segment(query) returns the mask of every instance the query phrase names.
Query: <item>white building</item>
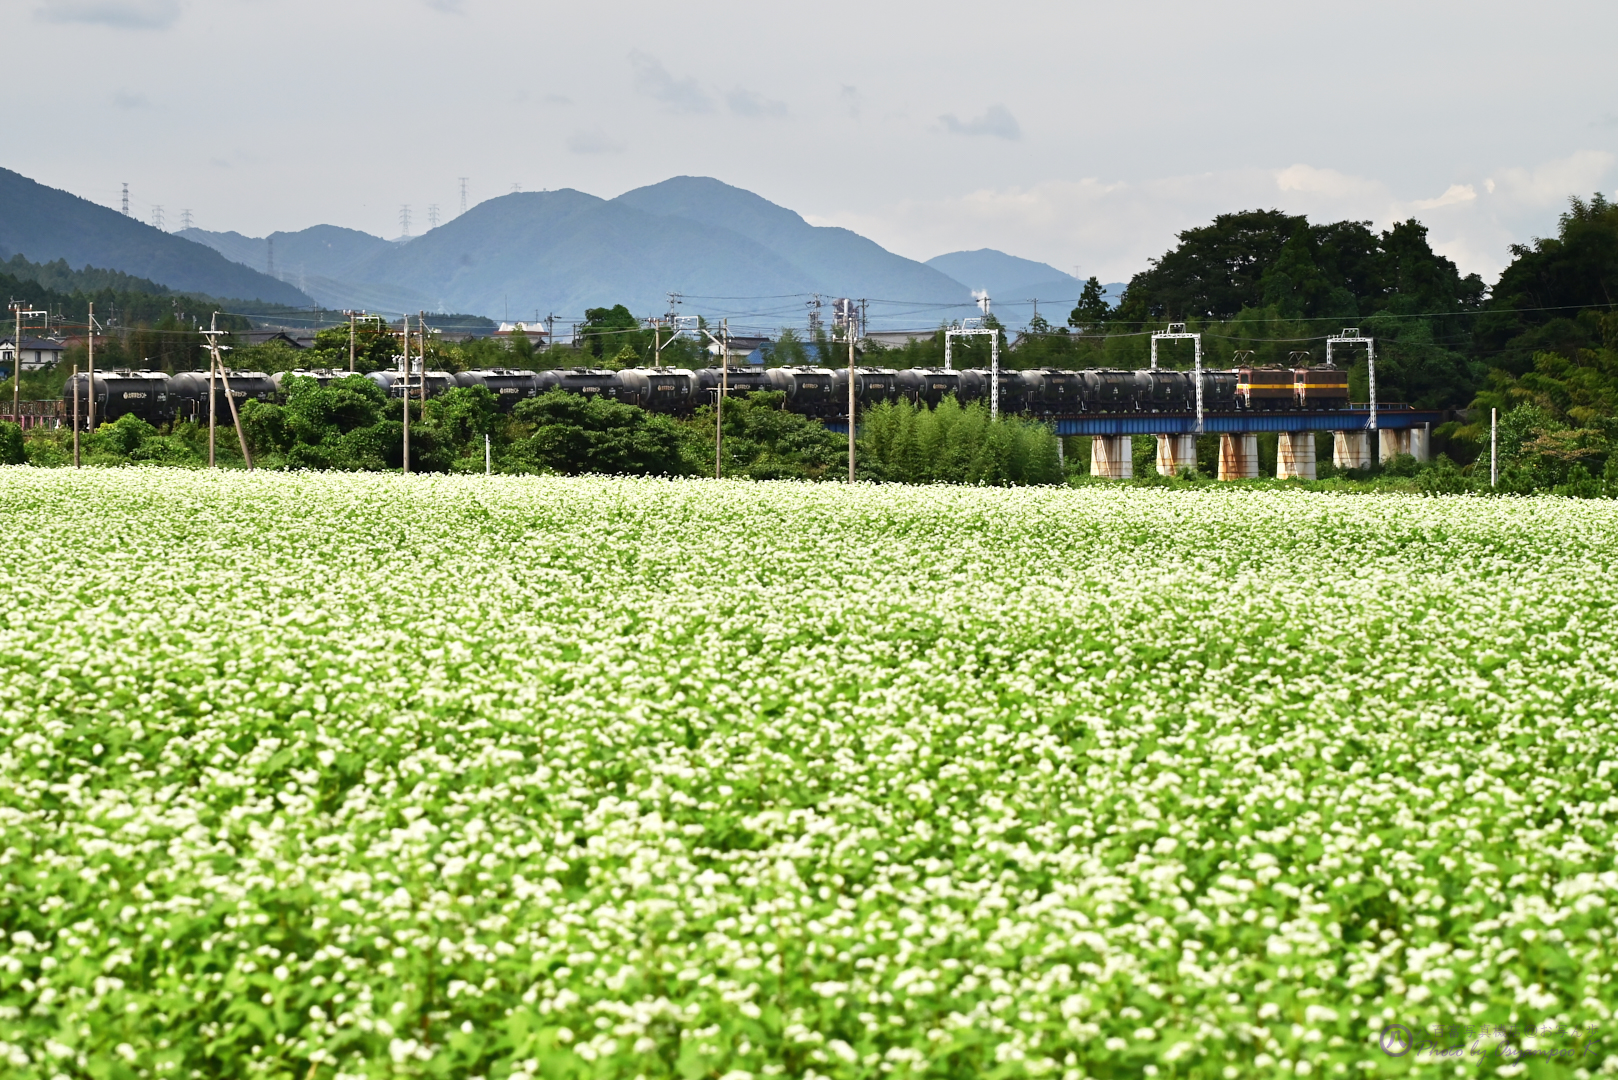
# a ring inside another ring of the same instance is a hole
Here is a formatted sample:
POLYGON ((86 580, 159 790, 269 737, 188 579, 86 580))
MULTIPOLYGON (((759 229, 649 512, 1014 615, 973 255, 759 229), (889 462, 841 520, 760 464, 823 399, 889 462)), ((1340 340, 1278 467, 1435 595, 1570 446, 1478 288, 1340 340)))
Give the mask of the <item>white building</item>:
MULTIPOLYGON (((65 347, 62 343, 46 339, 29 338, 25 336, 22 340, 22 371, 39 370, 53 366, 59 359, 65 347)), ((16 349, 13 337, 0 338, 0 366, 4 367, 8 373, 12 370, 12 364, 16 349)))
POLYGON ((496 340, 509 341, 515 334, 520 334, 528 338, 529 342, 534 345, 544 345, 547 333, 544 323, 502 322, 499 327, 492 335, 496 340))

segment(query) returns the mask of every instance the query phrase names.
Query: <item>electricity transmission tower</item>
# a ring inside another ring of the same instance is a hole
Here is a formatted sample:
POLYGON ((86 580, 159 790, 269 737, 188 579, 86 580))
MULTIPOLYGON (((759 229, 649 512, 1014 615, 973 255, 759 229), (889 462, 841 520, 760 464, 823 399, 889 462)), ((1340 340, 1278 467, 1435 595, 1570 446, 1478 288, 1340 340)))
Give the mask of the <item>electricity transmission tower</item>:
POLYGON ((410 225, 411 219, 410 206, 405 204, 400 207, 399 216, 402 237, 408 239, 410 236, 410 225))
POLYGON ((151 225, 161 231, 164 229, 164 211, 162 205, 153 205, 151 213, 152 218, 151 225))
POLYGON ((437 228, 439 221, 439 209, 438 204, 430 204, 427 211, 428 225, 429 231, 437 228))
POLYGON ((460 208, 459 213, 464 215, 468 209, 467 192, 468 177, 459 177, 460 193, 460 208))
POLYGON ((191 209, 181 209, 181 227, 182 231, 191 229, 193 224, 191 209))

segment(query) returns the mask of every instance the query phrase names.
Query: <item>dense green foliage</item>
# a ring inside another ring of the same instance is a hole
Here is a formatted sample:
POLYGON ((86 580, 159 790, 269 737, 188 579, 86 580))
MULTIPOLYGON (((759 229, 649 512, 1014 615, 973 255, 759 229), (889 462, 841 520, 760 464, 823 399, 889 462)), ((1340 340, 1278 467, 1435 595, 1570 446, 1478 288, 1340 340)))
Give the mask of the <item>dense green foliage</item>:
POLYGON ((1586 474, 1598 477, 1618 464, 1618 355, 1618 209, 1598 194, 1587 202, 1576 198, 1561 219, 1557 236, 1514 247, 1514 262, 1506 269, 1477 327, 1479 354, 1489 368, 1474 402, 1467 434, 1479 445, 1487 444, 1490 409, 1501 412, 1500 445, 1513 486, 1584 485, 1586 474))
POLYGON ((908 401, 879 405, 867 412, 860 435, 861 470, 871 478, 911 483, 941 482, 991 485, 1060 483, 1065 475, 1058 459, 1056 438, 1049 426, 1014 417, 991 423, 987 406, 980 401, 961 408, 951 396, 934 409, 913 407, 908 401))
MULTIPOLYGON (((487 389, 457 387, 421 405, 411 402, 411 469, 420 472, 483 472, 486 435, 490 468, 505 473, 602 473, 670 476, 711 474, 714 467, 715 410, 705 406, 683 420, 607 399, 582 397, 558 389, 519 404, 511 415, 499 414, 487 389)), ((951 398, 937 413, 884 406, 872 411, 862 426, 858 454, 860 479, 914 483, 943 482, 990 484, 1060 483, 1065 477, 1056 462, 1056 440, 1047 426, 1008 416, 991 423, 982 405, 960 409, 951 398)), ((374 381, 357 374, 321 386, 313 378, 288 377, 284 404, 247 402, 242 409, 242 424, 257 468, 370 471, 402 469, 404 403, 389 399, 374 381)), ((785 410, 781 393, 768 392, 728 398, 723 411, 723 475, 759 479, 837 479, 846 475, 846 435, 832 432, 820 421, 785 410)), ((185 421, 164 432, 129 416, 82 439, 82 455, 89 464, 151 462, 195 466, 206 462, 205 428, 185 421)), ((35 429, 27 440, 28 459, 39 465, 64 465, 72 459, 68 431, 35 429)), ((228 420, 220 427, 215 451, 223 465, 243 465, 228 420)))
POLYGON ((16 423, 9 421, 0 421, 0 465, 19 465, 28 462, 22 428, 16 423))
POLYGON ((1133 278, 1109 323, 1143 324, 1160 320, 1228 319, 1243 311, 1272 307, 1283 317, 1351 321, 1386 310, 1403 315, 1444 315, 1478 308, 1486 288, 1478 275, 1461 276, 1453 262, 1431 251, 1425 226, 1411 219, 1377 235, 1366 221, 1310 225, 1306 218, 1271 210, 1218 215, 1212 224, 1179 233, 1180 244, 1133 278))
POLYGON ((588 308, 579 334, 585 351, 598 360, 612 360, 627 352, 630 357, 637 357, 649 343, 650 333, 642 328, 640 321, 622 303, 609 308, 588 308))
POLYGON ((167 1077, 567 1080, 710 1078, 1169 1078, 1509 1075, 1573 1077, 1601 1072, 1618 961, 1617 773, 1618 505, 1567 500, 1418 499, 1231 490, 921 488, 581 478, 427 477, 9 469, 0 474, 0 520, 27 542, 0 564, 0 776, 0 1066, 8 1079, 167 1077), (1443 1025, 1490 1058, 1390 1057, 1380 1039, 1391 1026, 1443 1025))
POLYGON ((516 406, 513 426, 531 428, 531 434, 511 440, 500 461, 507 467, 526 464, 531 470, 568 474, 594 472, 628 475, 679 475, 697 471, 687 457, 688 429, 676 419, 596 396, 586 397, 556 389, 516 406))
MULTIPOLYGON (((821 421, 784 410, 784 395, 774 392, 761 392, 725 400, 722 417, 723 476, 759 479, 817 479, 846 477, 846 436, 829 431, 821 421)), ((713 407, 699 407, 689 425, 693 454, 702 467, 698 471, 711 475, 714 456, 715 414, 713 407)))

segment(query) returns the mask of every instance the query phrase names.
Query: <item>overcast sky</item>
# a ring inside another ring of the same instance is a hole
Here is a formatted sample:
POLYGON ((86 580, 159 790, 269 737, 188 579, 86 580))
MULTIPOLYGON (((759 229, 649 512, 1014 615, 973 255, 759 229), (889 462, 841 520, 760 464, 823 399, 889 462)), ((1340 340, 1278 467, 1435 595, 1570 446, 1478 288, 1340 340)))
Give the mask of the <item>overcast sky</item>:
POLYGON ((327 222, 394 237, 404 203, 419 234, 434 203, 444 219, 458 212, 463 175, 472 203, 511 191, 571 187, 606 197, 677 174, 712 175, 798 211, 813 223, 848 226, 911 258, 989 246, 1106 280, 1125 279, 1173 244, 1173 234, 1221 212, 1260 207, 1387 222, 1412 215, 1430 224, 1436 248, 1491 280, 1509 259, 1508 245, 1552 232, 1568 196, 1618 188, 1618 4, 1593 2, 1103 3, 826 2, 524 3, 503 0, 0 0, 7 30, 6 129, 0 161, 28 176, 114 207, 127 180, 133 212, 147 220, 158 203, 171 230, 187 208, 199 227, 257 235, 327 222))

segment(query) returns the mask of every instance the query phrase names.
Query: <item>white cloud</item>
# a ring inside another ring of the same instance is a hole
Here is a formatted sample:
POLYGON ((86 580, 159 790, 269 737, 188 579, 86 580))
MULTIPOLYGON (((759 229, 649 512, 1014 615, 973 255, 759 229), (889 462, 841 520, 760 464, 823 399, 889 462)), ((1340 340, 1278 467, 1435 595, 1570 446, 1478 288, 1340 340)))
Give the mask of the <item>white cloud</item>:
POLYGON ((738 86, 725 95, 732 114, 753 118, 776 117, 785 117, 788 112, 785 102, 769 99, 754 91, 747 90, 738 86))
POLYGON ((1561 206, 1570 195, 1586 195, 1600 188, 1604 179, 1612 170, 1615 160, 1614 154, 1603 151, 1581 150, 1567 157, 1544 163, 1532 169, 1509 168, 1497 173, 1494 178, 1505 195, 1525 204, 1543 207, 1561 206))
POLYGON ((1441 207, 1455 205, 1475 200, 1477 196, 1474 186, 1470 184, 1451 184, 1443 194, 1434 199, 1418 200, 1412 204, 1416 209, 1429 210, 1441 207))
POLYGON ((1205 224, 1219 213, 1271 208, 1308 215, 1312 221, 1365 220, 1380 230, 1413 216, 1428 225, 1433 249, 1455 261, 1463 272, 1478 272, 1491 281, 1509 260, 1509 245, 1535 230, 1547 232, 1555 219, 1548 216, 1571 195, 1595 191, 1618 163, 1612 154, 1586 151, 1533 167, 1498 169, 1492 180, 1457 180, 1433 198, 1402 195, 1381 179, 1300 163, 1276 170, 1248 169, 1159 177, 1139 181, 1053 180, 1026 186, 988 188, 934 200, 904 200, 863 213, 822 215, 809 220, 852 228, 907 256, 924 259, 948 251, 989 247, 1049 263, 1082 278, 1094 273, 1106 281, 1126 280, 1175 245, 1177 232, 1205 224))
POLYGON ((1338 200, 1380 200, 1388 196, 1386 187, 1379 182, 1343 173, 1333 169, 1313 167, 1305 164, 1295 164, 1277 172, 1275 176, 1276 187, 1284 193, 1338 200))
POLYGON ((47 22, 96 24, 120 28, 149 29, 164 29, 174 24, 182 14, 183 6, 180 0, 52 0, 35 8, 34 17, 47 22))
POLYGON ((963 122, 951 113, 939 117, 940 123, 951 133, 970 136, 991 136, 1009 140, 1018 140, 1021 136, 1020 124, 1006 107, 997 104, 989 106, 981 116, 963 122))
POLYGON ((628 54, 633 71, 636 92, 661 102, 677 112, 704 113, 713 111, 713 102, 693 77, 679 79, 670 73, 658 58, 638 50, 628 54))
POLYGON ((568 150, 578 154, 609 154, 621 152, 625 146, 603 133, 577 130, 567 140, 568 150))

